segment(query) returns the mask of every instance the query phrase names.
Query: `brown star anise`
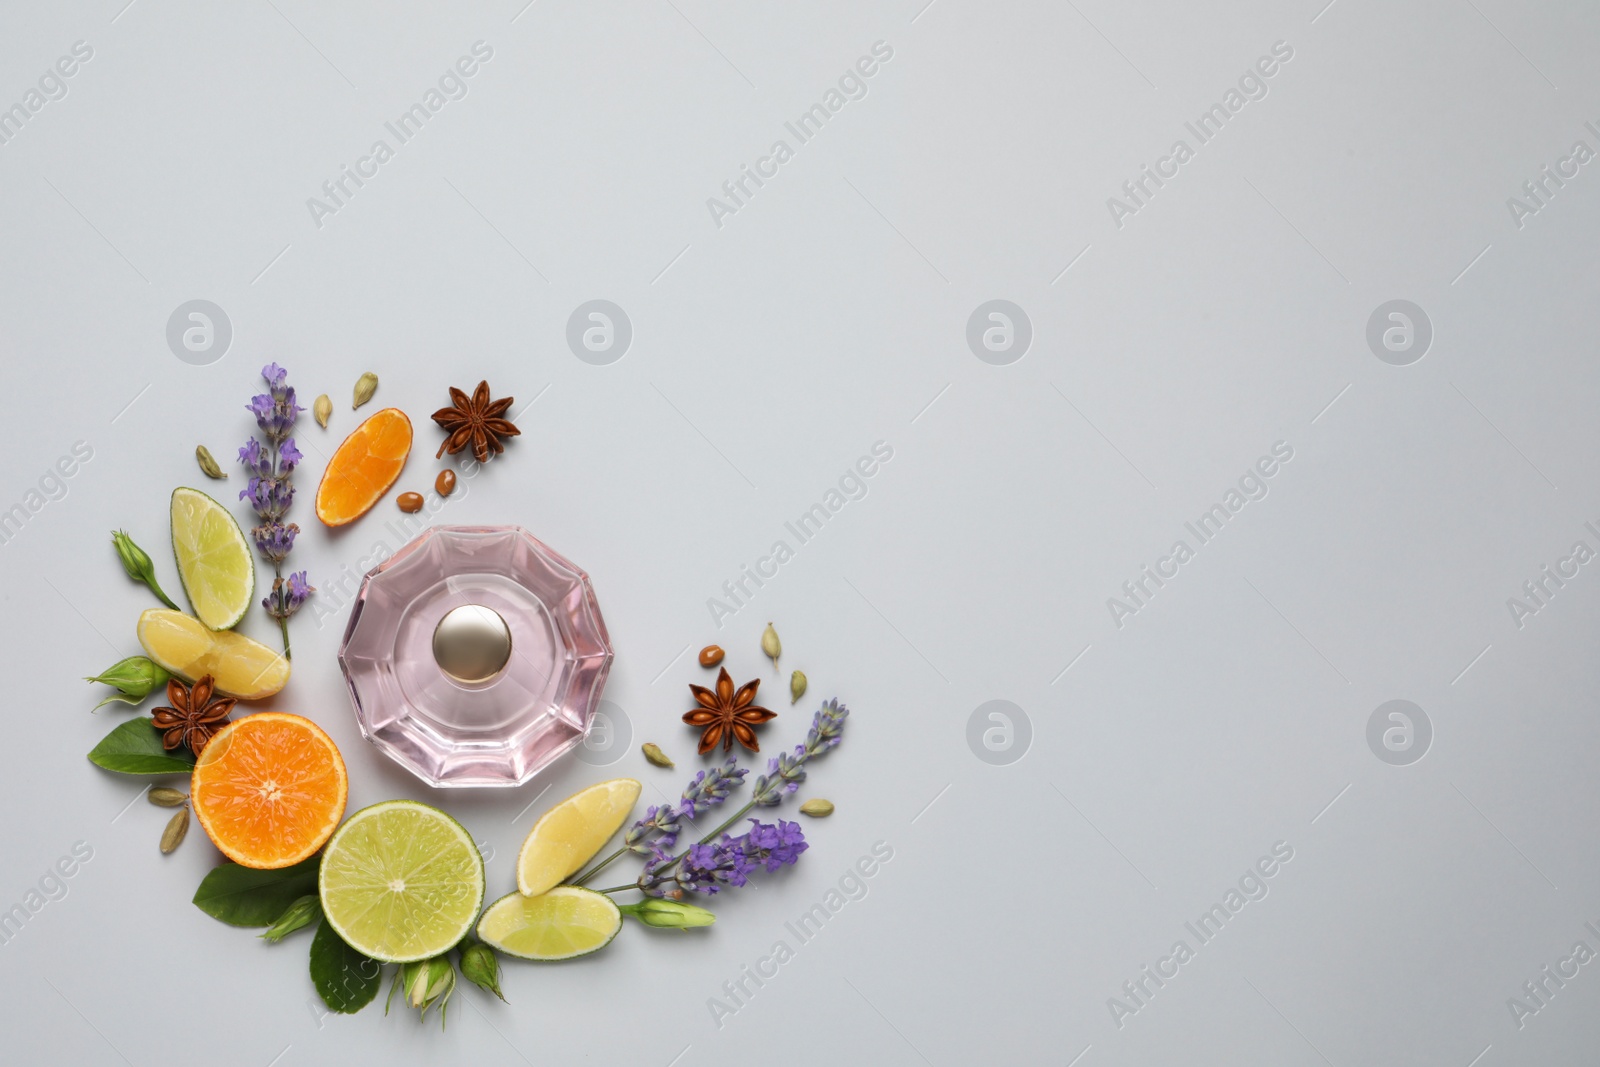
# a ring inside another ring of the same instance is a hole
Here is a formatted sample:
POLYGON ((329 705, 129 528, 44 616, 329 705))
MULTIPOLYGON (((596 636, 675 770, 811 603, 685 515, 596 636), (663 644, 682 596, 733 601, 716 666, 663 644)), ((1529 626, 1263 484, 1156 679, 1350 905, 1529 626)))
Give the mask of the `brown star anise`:
POLYGON ((228 716, 236 703, 232 697, 214 697, 213 677, 205 675, 189 687, 175 678, 168 681, 167 694, 171 706, 153 709, 152 721, 156 729, 163 731, 163 748, 171 750, 185 744, 197 757, 217 732, 228 722, 228 716))
POLYGON ((454 405, 436 411, 431 418, 449 434, 439 450, 436 458, 448 451, 453 455, 471 445, 474 456, 479 463, 487 462, 492 453, 499 454, 505 450, 500 438, 520 435, 518 428, 502 415, 511 407, 514 397, 505 397, 491 402, 487 381, 481 381, 471 397, 455 387, 448 389, 454 405))
POLYGON ((752 703, 760 683, 759 679, 748 682, 736 691, 726 668, 721 668, 715 690, 693 684, 689 686, 699 706, 683 715, 684 723, 703 729, 697 752, 703 754, 713 749, 721 740, 725 751, 730 750, 735 739, 752 752, 759 752, 759 744, 752 727, 776 718, 776 713, 752 703))

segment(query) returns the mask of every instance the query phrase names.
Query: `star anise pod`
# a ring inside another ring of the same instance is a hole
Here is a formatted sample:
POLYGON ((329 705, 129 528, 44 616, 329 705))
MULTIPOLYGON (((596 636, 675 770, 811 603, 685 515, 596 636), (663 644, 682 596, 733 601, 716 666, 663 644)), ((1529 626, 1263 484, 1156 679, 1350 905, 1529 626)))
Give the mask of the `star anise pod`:
POLYGON ((197 756, 202 752, 213 736, 227 724, 229 715, 237 701, 230 697, 214 697, 213 677, 205 675, 190 687, 175 678, 169 680, 166 691, 171 706, 153 708, 152 720, 155 727, 163 732, 163 747, 169 751, 185 745, 197 756))
POLYGON ((726 752, 736 739, 750 752, 759 752, 759 744, 752 727, 776 718, 776 712, 753 704, 760 681, 752 680, 736 690, 726 668, 721 668, 714 691, 694 683, 689 686, 699 706, 683 715, 684 723, 703 729, 697 752, 703 754, 714 748, 720 740, 726 752))
POLYGON ((491 454, 503 453, 504 447, 500 439, 520 435, 519 429, 502 415, 511 407, 514 397, 505 397, 491 402, 487 381, 481 381, 471 397, 455 387, 449 389, 453 405, 436 411, 431 418, 449 434, 436 455, 436 459, 447 451, 454 455, 470 445, 478 463, 487 462, 491 454))

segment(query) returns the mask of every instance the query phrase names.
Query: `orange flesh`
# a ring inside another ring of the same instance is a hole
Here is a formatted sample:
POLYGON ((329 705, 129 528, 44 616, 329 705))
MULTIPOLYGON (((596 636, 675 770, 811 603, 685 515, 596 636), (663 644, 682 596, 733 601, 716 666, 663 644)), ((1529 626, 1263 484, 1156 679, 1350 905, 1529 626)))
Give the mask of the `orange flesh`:
POLYGON ((211 840, 229 859, 252 868, 278 868, 293 865, 311 856, 327 841, 343 816, 348 786, 345 765, 331 738, 310 720, 293 714, 268 712, 251 715, 228 724, 203 750, 192 776, 191 799, 196 817, 211 840))
POLYGON ((324 524, 337 527, 353 522, 373 507, 396 481, 404 466, 412 445, 413 433, 410 419, 397 407, 379 410, 365 421, 343 441, 329 462, 318 488, 315 501, 315 513, 324 524))

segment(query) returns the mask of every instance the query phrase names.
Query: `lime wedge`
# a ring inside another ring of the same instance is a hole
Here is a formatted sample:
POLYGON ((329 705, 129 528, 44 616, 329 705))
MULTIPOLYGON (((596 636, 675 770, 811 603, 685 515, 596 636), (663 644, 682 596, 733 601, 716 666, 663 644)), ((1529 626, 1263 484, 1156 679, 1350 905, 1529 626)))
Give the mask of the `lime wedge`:
POLYGON ((561 886, 534 898, 513 892, 489 906, 478 926, 478 937, 495 950, 523 959, 547 961, 564 960, 598 951, 614 939, 622 924, 622 915, 616 904, 606 895, 578 887, 561 886))
POLYGON ((413 801, 393 799, 357 811, 334 834, 325 847, 319 875, 320 898, 326 920, 350 947, 382 962, 412 962, 437 955, 456 945, 472 926, 484 899, 485 879, 483 860, 471 836, 458 822, 439 809, 413 801))
POLYGON ((255 584, 254 564, 249 544, 233 515, 214 499, 194 489, 179 487, 171 496, 171 537, 180 577, 196 616, 211 630, 229 630, 242 619, 254 598, 255 584))
POLYGON ((610 839, 630 813, 641 792, 642 783, 628 777, 601 782, 581 791, 556 805, 536 822, 522 845, 517 862, 518 889, 525 896, 535 896, 546 892, 577 871, 610 839))

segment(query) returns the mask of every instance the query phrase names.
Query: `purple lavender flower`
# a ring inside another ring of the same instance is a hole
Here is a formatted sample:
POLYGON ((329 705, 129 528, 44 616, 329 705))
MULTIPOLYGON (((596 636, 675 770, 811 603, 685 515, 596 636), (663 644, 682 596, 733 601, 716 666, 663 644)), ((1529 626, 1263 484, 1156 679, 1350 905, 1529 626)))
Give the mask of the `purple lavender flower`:
POLYGON ((756 865, 747 858, 738 839, 731 838, 725 834, 715 844, 692 844, 673 877, 682 889, 709 895, 717 893, 724 885, 740 887, 748 883, 747 874, 756 869, 756 865))
POLYGON ((763 823, 751 818, 752 829, 738 841, 740 850, 749 860, 764 865, 767 872, 773 872, 786 865, 792 865, 798 860, 799 854, 807 850, 809 846, 798 823, 779 820, 776 825, 763 823))
POLYGON ((757 778, 752 802, 763 807, 779 804, 785 795, 795 792, 806 777, 805 765, 811 759, 836 747, 842 738, 843 723, 849 714, 848 708, 834 699, 822 705, 815 715, 804 744, 796 746, 793 755, 784 753, 775 759, 769 760, 768 773, 757 778))
POLYGON ((625 834, 624 846, 627 850, 640 854, 651 854, 656 848, 669 849, 675 845, 680 829, 679 812, 672 804, 648 807, 643 819, 637 821, 625 834))
POLYGON ((258 550, 264 558, 278 565, 287 557, 299 532, 298 524, 291 523, 286 525, 274 522, 252 528, 252 535, 258 550))
POLYGON ((651 897, 677 899, 681 898, 682 892, 672 881, 670 870, 676 859, 668 850, 654 842, 650 847, 650 858, 646 863, 637 881, 640 891, 651 897))
POLYGON ((238 452, 239 463, 255 478, 266 478, 272 475, 271 459, 269 453, 263 448, 258 440, 252 437, 238 452))
POLYGON ((262 602, 265 609, 274 619, 286 619, 299 609, 301 605, 314 588, 307 584, 305 571, 290 573, 288 578, 275 578, 271 592, 262 602))
POLYGON ((692 820, 726 800, 731 790, 743 782, 747 769, 737 767, 735 758, 730 757, 720 766, 700 771, 682 794, 681 801, 681 811, 684 816, 692 820))
POLYGON ((281 521, 294 503, 294 490, 289 477, 303 458, 289 435, 302 408, 297 404, 293 388, 287 385, 287 370, 273 362, 260 371, 269 391, 252 397, 249 406, 266 441, 252 437, 239 450, 239 461, 251 476, 239 498, 248 501, 262 521, 251 531, 259 554, 274 565, 275 576, 272 590, 262 603, 267 613, 280 622, 286 657, 289 653, 287 621, 313 590, 303 570, 284 579, 280 568, 292 549, 299 526, 281 521))
POLYGON ((280 475, 279 477, 252 477, 244 490, 240 491, 239 498, 250 502, 252 509, 269 522, 275 522, 285 514, 293 504, 294 490, 291 484, 280 475))

